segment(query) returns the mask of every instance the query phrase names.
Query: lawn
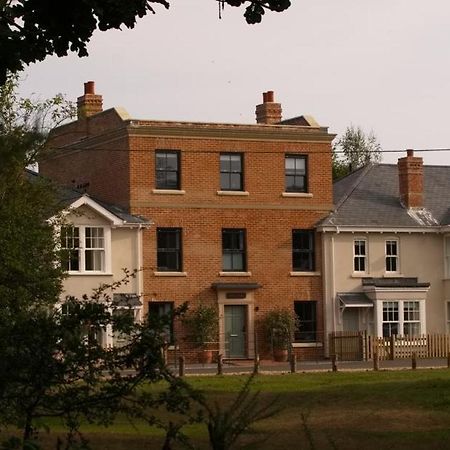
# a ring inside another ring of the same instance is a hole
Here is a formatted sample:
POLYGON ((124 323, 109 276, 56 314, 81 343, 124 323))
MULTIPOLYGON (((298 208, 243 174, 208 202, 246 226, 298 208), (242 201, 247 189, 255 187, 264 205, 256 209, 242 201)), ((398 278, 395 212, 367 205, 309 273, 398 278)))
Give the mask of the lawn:
MULTIPOLYGON (((391 449, 450 449, 450 370, 445 370, 316 373, 257 376, 253 384, 253 389, 261 391, 261 401, 269 401, 276 396, 282 409, 279 414, 256 424, 256 434, 244 439, 242 444, 255 437, 266 437, 266 441, 255 448, 262 449, 293 449, 306 450, 339 449, 343 450, 360 449, 370 450, 391 449)), ((161 448, 162 438, 161 432, 141 423, 132 425, 126 419, 118 420, 113 427, 106 428, 89 425, 82 430, 96 449, 109 450, 137 450, 161 448)), ((231 401, 246 380, 245 376, 227 376, 223 377, 192 377, 187 379, 194 387, 204 390, 209 399, 225 405, 231 401)), ((185 429, 196 448, 208 449, 205 426, 196 425, 185 429)), ((162 386, 150 385, 148 390, 161 389, 162 386)))

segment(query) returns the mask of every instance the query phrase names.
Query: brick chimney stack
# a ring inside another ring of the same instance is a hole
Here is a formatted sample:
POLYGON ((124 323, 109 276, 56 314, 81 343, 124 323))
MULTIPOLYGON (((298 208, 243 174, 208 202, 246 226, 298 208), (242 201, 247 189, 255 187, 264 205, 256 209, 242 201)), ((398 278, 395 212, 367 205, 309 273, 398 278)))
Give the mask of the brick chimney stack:
POLYGON ((89 81, 84 84, 84 95, 77 98, 77 116, 79 120, 86 118, 103 111, 103 106, 102 95, 95 95, 95 85, 94 81, 89 81))
POLYGON ((276 124, 281 122, 282 116, 282 111, 281 104, 274 102, 274 91, 263 92, 263 103, 256 106, 256 122, 259 124, 276 124))
POLYGON ((401 204, 408 208, 418 208, 423 207, 423 158, 414 156, 414 150, 408 149, 406 157, 400 158, 398 160, 399 188, 401 204))

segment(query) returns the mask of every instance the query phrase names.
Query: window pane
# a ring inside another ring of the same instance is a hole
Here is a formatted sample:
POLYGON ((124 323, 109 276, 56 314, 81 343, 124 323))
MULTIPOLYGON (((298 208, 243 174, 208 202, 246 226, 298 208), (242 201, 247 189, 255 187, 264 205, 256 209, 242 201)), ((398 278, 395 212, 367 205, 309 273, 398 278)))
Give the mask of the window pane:
POLYGON ((313 271, 315 268, 314 259, 314 232, 311 230, 293 230, 292 235, 292 246, 293 266, 293 270, 300 271, 313 271))
POLYGON ((161 189, 179 189, 179 153, 176 151, 158 151, 156 154, 156 171, 155 176, 156 184, 156 188, 161 189))
POLYGON ((168 343, 174 343, 173 322, 173 309, 174 307, 173 302, 149 302, 149 318, 155 317, 155 318, 163 320, 164 324, 163 329, 163 336, 168 343))
POLYGON ((157 269, 160 271, 181 271, 182 269, 181 237, 181 229, 177 228, 157 228, 157 269))
POLYGON ((245 230, 239 229, 222 229, 222 235, 223 271, 246 271, 245 239, 245 230))
POLYGON ((299 326, 295 333, 295 341, 300 342, 312 342, 317 340, 317 329, 316 306, 317 302, 313 301, 294 301, 294 308, 299 324, 299 326))
POLYGON ((104 251, 102 250, 86 250, 85 253, 85 270, 88 271, 103 271, 104 251))
POLYGON ((222 190, 243 190, 242 175, 242 154, 220 154, 220 164, 221 178, 220 177, 221 186, 220 184, 222 190))
POLYGON ((295 192, 306 192, 307 187, 306 184, 306 156, 295 156, 291 155, 285 157, 285 187, 286 191, 295 192))

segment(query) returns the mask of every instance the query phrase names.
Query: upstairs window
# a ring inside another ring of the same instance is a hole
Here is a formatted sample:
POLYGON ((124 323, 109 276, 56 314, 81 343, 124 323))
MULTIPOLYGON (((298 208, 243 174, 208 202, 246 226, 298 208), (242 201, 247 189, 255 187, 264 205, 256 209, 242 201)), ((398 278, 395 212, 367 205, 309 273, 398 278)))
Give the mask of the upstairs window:
POLYGON ((243 155, 239 153, 221 153, 220 156, 220 186, 221 190, 226 191, 243 191, 243 155))
POLYGON ((64 269, 70 272, 104 272, 106 263, 105 231, 104 227, 72 226, 61 228, 62 265, 64 269))
POLYGON ((156 180, 156 189, 179 190, 180 188, 180 166, 179 162, 180 156, 180 151, 166 151, 158 150, 156 153, 156 172, 155 176, 156 180))
POLYGON ((298 320, 298 327, 295 333, 295 342, 313 342, 317 341, 317 301, 294 301, 294 310, 298 320))
POLYGON ((303 193, 307 192, 307 160, 306 156, 296 155, 285 155, 285 192, 296 192, 303 193))
POLYGON ((385 244, 385 254, 386 252, 385 261, 385 268, 386 272, 398 272, 399 268, 398 267, 398 240, 387 240, 385 244))
POLYGON ((182 263, 181 228, 157 228, 157 270, 159 271, 182 272, 182 263))
POLYGON ((354 245, 353 268, 354 272, 366 272, 367 268, 366 259, 367 255, 366 250, 366 239, 358 239, 354 241, 354 245))
POLYGON ((222 229, 222 251, 223 271, 238 272, 246 272, 246 234, 244 229, 222 229))
POLYGON ((314 232, 311 230, 292 230, 292 259, 293 271, 314 271, 315 269, 314 237, 314 232))

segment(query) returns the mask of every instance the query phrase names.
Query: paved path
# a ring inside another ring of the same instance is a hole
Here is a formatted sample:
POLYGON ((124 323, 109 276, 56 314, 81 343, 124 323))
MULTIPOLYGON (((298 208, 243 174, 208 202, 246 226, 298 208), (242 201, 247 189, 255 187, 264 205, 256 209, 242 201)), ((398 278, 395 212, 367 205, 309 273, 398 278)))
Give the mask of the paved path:
MULTIPOLYGON (((322 360, 318 361, 297 361, 297 372, 325 372, 332 371, 331 361, 327 360, 322 360)), ((223 374, 251 373, 253 370, 253 360, 232 361, 224 361, 223 370, 223 374)), ((337 361, 337 367, 338 371, 353 371, 357 370, 362 371, 373 370, 373 361, 337 361)), ((260 373, 281 373, 290 371, 290 367, 288 363, 269 361, 271 360, 262 360, 260 363, 260 373)), ((186 364, 185 369, 186 375, 217 374, 217 364, 186 364)), ((411 369, 411 359, 399 359, 391 361, 379 361, 379 370, 398 370, 411 369)), ((417 359, 417 368, 447 368, 447 358, 439 359, 417 359)), ((172 366, 174 372, 178 372, 178 367, 172 366)))

